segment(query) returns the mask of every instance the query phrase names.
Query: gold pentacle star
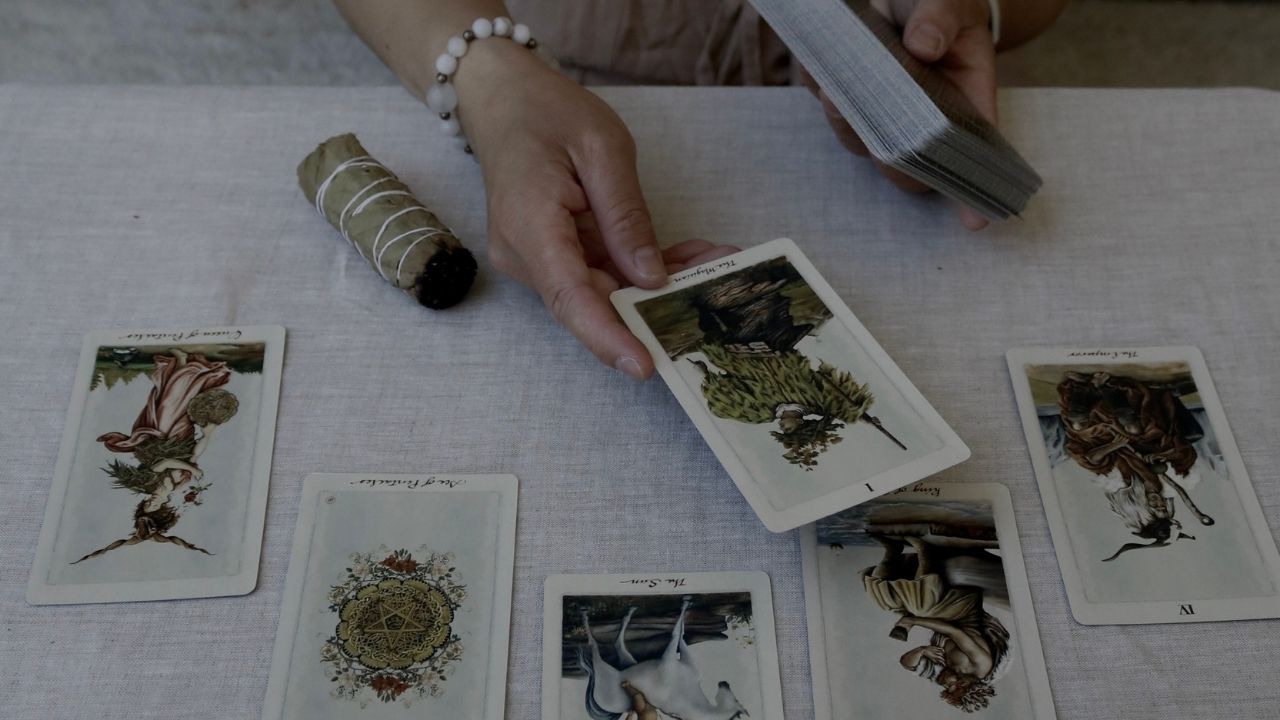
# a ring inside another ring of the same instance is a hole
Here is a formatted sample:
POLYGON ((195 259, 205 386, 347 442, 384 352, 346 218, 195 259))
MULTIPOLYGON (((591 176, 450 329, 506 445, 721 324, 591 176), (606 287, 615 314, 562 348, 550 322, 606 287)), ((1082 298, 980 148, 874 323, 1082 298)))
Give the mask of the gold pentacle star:
POLYGON ((345 653, 370 669, 402 669, 427 660, 437 653, 450 639, 453 610, 447 599, 439 589, 417 580, 386 579, 362 588, 341 606, 336 634, 345 653))

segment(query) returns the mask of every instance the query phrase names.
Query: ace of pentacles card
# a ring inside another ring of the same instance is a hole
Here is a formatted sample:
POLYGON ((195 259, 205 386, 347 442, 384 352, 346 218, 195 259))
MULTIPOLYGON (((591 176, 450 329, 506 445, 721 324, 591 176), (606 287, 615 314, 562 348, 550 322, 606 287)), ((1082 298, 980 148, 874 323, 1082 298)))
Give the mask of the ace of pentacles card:
POLYGON ((910 718, 943 720, 967 715, 994 720, 1053 720, 1055 713, 1009 495, 1002 484, 917 484, 863 503, 804 528, 801 535, 816 720, 855 720, 863 718, 910 718))
POLYGON ((629 288, 615 292, 611 298, 624 322, 647 347, 661 376, 768 530, 786 531, 929 476, 967 459, 970 451, 863 326, 790 239, 780 239, 674 275, 667 287, 656 290, 629 288))
POLYGON ((782 720, 783 715, 769 576, 755 572, 628 575, 557 575, 546 580, 544 606, 542 720, 737 720, 782 720))
POLYGON ((106 330, 89 333, 82 348, 70 407, 26 597, 34 604, 136 601, 246 594, 256 585, 270 472, 285 334, 280 326, 168 329, 164 330, 106 330))
POLYGON ((502 720, 504 713, 516 525, 517 479, 510 475, 438 475, 314 474, 305 479, 263 715, 264 720, 347 718, 465 718, 469 720, 502 720))
POLYGON ((1145 348, 1017 349, 1008 352, 1008 363, 1037 482, 1074 617, 1083 624, 1140 624, 1280 617, 1280 557, 1200 351, 1193 347, 1145 348))

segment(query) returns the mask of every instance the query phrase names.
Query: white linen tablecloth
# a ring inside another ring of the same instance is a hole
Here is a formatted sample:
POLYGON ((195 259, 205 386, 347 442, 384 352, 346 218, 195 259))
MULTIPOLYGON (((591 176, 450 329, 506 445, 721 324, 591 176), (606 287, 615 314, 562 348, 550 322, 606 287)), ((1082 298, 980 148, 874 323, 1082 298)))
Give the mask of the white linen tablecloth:
MULTIPOLYGON (((323 138, 351 129, 484 258, 484 191, 477 166, 436 132, 431 115, 400 89, 282 89, 0 86, 0 716, 7 718, 256 718, 261 709, 302 478, 314 471, 510 472, 522 480, 507 717, 535 719, 539 709, 543 578, 557 572, 760 569, 772 576, 787 716, 813 716, 797 534, 771 534, 761 526, 660 380, 639 384, 601 366, 550 320, 535 296, 481 263, 481 279, 460 307, 433 314, 386 285, 303 200, 294 178, 295 165, 323 138), (289 331, 261 575, 257 590, 246 597, 115 605, 31 607, 23 599, 84 332, 99 326, 186 326, 282 323, 289 331)), ((954 481, 1000 481, 1011 489, 1060 718, 1275 718, 1280 715, 1280 621, 1128 627, 1084 627, 1071 620, 1002 357, 1012 345, 1194 344, 1203 348, 1272 531, 1280 525, 1280 456, 1275 413, 1280 366, 1280 96, 1260 91, 1007 91, 1002 98, 1002 126, 1046 180, 1025 217, 975 235, 962 230, 942 199, 904 196, 835 142, 815 101, 801 89, 602 89, 636 135, 647 198, 664 243, 694 236, 745 245, 790 235, 973 450, 973 459, 941 476, 954 481)))

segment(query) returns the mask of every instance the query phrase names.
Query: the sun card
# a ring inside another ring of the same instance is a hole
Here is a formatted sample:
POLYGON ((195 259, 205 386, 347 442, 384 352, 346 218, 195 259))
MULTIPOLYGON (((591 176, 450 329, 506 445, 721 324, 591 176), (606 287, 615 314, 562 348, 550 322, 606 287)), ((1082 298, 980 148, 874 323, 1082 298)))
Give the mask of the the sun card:
POLYGON ((816 720, 904 717, 941 720, 969 713, 994 720, 1053 720, 1055 713, 1009 494, 1002 484, 920 484, 863 503, 804 528, 801 535, 816 720))
POLYGON ((1153 348, 1018 349, 1008 352, 1009 367, 1033 466, 1074 617, 1084 625, 1189 622, 1280 617, 1280 557, 1200 352, 1194 347, 1153 348))
POLYGON ((769 576, 758 572, 631 575, 560 575, 547 578, 544 607, 542 720, 591 720, 611 718, 730 720, 749 717, 755 720, 782 720, 783 713, 769 576))
POLYGON ((264 720, 346 718, 456 718, 500 720, 504 715, 516 525, 517 479, 510 475, 372 475, 314 474, 305 480, 263 714, 264 720))
POLYGON ((667 287, 658 290, 626 289, 613 293, 612 300, 625 323, 648 348, 662 377, 766 527, 774 532, 786 531, 929 476, 969 458, 969 450, 872 337, 790 239, 780 239, 674 275, 667 287))
POLYGON ((256 585, 269 481, 285 335, 282 326, 91 331, 83 345, 70 406, 27 593, 28 603, 45 604, 137 601, 246 594, 256 585))

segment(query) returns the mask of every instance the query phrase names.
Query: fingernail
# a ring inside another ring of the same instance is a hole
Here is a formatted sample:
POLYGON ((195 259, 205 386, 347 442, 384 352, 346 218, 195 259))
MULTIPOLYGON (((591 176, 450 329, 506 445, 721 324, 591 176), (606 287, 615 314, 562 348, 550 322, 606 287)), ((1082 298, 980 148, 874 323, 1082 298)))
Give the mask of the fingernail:
POLYGON ((653 246, 644 246, 637 249, 633 254, 633 262, 639 274, 646 279, 655 280, 662 280, 666 278, 664 263, 657 248, 653 246))
POLYGON ((616 369, 635 379, 645 379, 640 365, 636 359, 628 356, 623 356, 618 358, 614 365, 616 369))
POLYGON ((936 26, 926 23, 919 26, 915 34, 918 39, 917 44, 921 50, 925 51, 932 57, 936 57, 941 55, 945 49, 945 41, 941 32, 936 26))

